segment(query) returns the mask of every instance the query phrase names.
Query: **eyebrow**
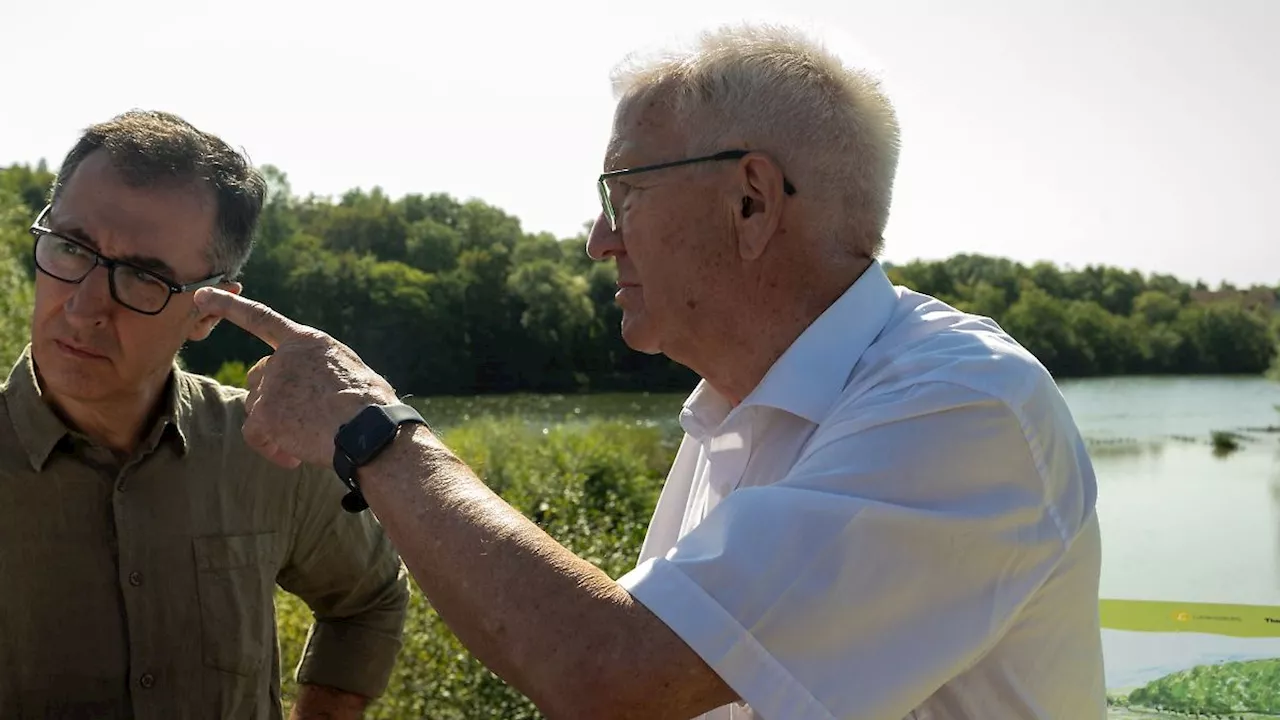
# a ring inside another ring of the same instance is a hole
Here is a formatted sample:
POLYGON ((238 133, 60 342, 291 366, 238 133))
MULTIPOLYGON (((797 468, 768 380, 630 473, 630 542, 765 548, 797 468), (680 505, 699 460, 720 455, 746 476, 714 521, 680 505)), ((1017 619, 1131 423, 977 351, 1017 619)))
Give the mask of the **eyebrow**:
MULTIPOLYGON (((174 269, 161 259, 151 256, 130 254, 111 258, 118 261, 163 275, 165 279, 171 281, 175 274, 174 269)), ((76 240, 88 246, 97 252, 101 253, 101 248, 86 232, 79 228, 59 229, 50 227, 57 233, 76 240)))

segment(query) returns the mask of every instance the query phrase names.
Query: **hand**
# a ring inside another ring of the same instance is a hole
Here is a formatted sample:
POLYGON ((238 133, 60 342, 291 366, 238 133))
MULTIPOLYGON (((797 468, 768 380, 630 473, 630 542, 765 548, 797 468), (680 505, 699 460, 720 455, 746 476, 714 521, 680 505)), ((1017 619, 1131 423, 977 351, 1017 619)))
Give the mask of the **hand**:
POLYGON ((355 694, 329 687, 304 683, 299 685, 298 698, 290 713, 290 720, 359 720, 364 717, 364 712, 369 702, 368 698, 355 694))
POLYGON ((324 466, 332 465, 334 447, 333 438, 339 428, 367 405, 397 402, 396 392, 386 380, 365 365, 354 351, 332 337, 316 329, 292 321, 263 304, 213 288, 197 290, 194 300, 199 311, 226 319, 267 343, 275 351, 255 364, 247 374, 249 392, 246 402, 247 416, 242 429, 246 443, 272 461, 289 469, 303 462, 324 466))

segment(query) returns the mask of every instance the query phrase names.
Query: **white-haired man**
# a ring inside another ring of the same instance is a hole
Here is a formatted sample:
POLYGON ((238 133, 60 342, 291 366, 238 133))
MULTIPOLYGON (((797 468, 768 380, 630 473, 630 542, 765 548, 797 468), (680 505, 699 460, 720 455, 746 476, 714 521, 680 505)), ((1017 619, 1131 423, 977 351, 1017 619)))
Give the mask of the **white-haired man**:
POLYGON ((276 350, 255 369, 246 438, 278 463, 335 463, 376 512, 427 596, 471 651, 555 718, 966 719, 1020 718, 1086 720, 1105 716, 1098 606, 1100 543, 1092 467, 1070 414, 1046 370, 995 325, 890 283, 876 258, 888 212, 898 141, 895 115, 875 83, 792 31, 747 27, 708 34, 692 52, 636 66, 617 75, 619 106, 600 184, 603 208, 587 244, 592 258, 616 261, 625 340, 638 351, 664 353, 703 377, 681 412, 684 437, 651 524, 637 569, 616 581, 561 546, 496 496, 396 399, 395 391, 338 341, 241 298, 201 290, 200 306, 260 336, 276 350))

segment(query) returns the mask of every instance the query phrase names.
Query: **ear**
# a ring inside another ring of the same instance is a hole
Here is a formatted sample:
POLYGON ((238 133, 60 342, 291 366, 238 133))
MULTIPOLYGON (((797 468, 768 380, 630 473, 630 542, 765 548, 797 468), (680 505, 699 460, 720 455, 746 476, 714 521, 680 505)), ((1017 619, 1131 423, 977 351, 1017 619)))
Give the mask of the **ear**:
MULTIPOLYGON (((210 314, 200 314, 193 305, 192 315, 196 315, 196 319, 188 335, 188 341, 197 342, 206 339, 220 320, 218 316, 210 314)), ((233 294, 241 294, 243 287, 239 282, 229 282, 227 283, 220 283, 217 288, 233 294)))
POLYGON ((738 250, 743 260, 755 260, 762 256, 768 244, 776 233, 781 223, 785 181, 779 166, 764 154, 753 153, 740 160, 740 195, 735 201, 735 222, 737 226, 738 250))

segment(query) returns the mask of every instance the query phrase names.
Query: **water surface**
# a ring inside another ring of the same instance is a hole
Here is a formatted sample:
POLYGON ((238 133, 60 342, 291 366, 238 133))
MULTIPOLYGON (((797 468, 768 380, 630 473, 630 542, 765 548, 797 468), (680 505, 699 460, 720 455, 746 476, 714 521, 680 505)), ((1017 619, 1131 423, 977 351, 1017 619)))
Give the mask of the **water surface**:
MULTIPOLYGON (((1280 383, 1249 377, 1124 377, 1061 381, 1060 387, 1089 445, 1099 484, 1099 514, 1103 527, 1104 557, 1101 592, 1105 597, 1280 605, 1280 432, 1280 383), (1241 449, 1224 456, 1216 453, 1209 440, 1212 431, 1234 431, 1242 434, 1241 449)), ((520 395, 467 398, 427 398, 418 400, 429 422, 443 428, 480 416, 518 416, 537 426, 606 416, 679 433, 677 417, 684 395, 635 393, 592 395, 520 395)))

